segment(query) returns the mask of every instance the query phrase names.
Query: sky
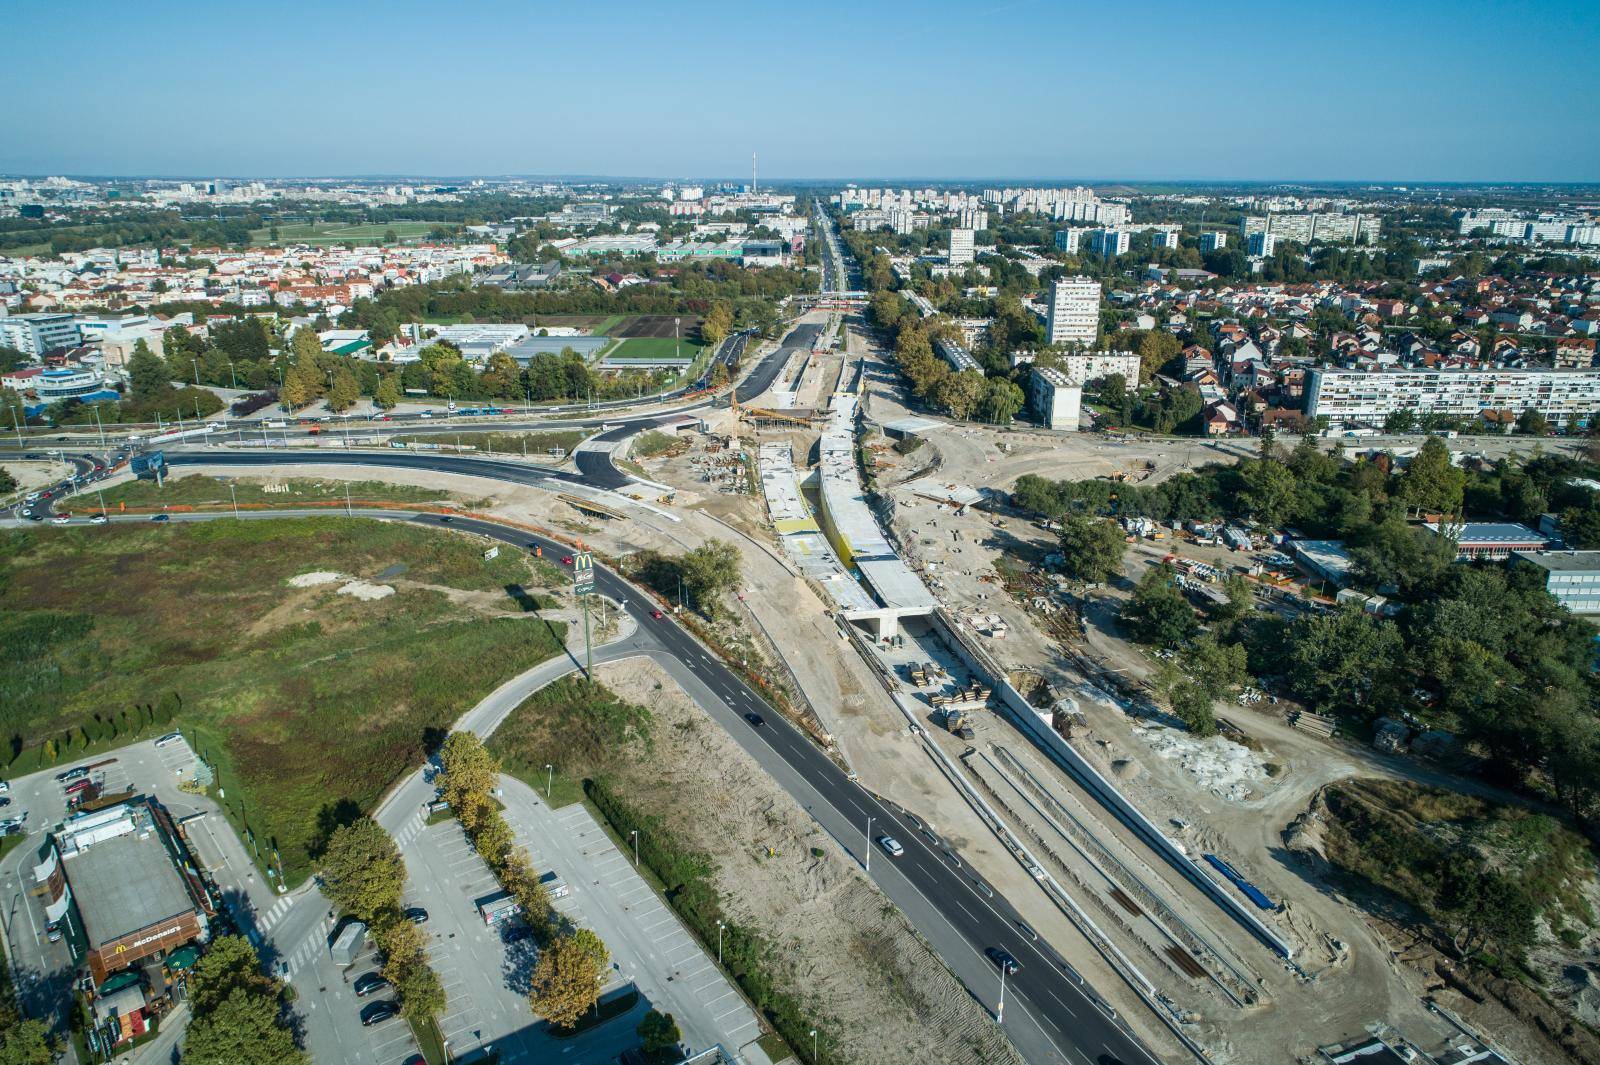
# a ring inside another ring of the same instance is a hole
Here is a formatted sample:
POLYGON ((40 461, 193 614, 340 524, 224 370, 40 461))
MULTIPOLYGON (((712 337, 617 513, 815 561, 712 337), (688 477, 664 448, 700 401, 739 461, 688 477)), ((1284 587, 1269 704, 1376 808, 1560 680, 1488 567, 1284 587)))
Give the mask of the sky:
POLYGON ((1076 0, 819 0, 811 4, 533 0, 334 0, 264 4, 8 0, 0 19, 8 44, 0 78, 0 173, 146 176, 589 175, 699 179, 747 177, 754 151, 764 179, 994 179, 1600 182, 1600 3, 1595 0, 1350 0, 1332 6, 1287 0, 1087 2, 1076 0))

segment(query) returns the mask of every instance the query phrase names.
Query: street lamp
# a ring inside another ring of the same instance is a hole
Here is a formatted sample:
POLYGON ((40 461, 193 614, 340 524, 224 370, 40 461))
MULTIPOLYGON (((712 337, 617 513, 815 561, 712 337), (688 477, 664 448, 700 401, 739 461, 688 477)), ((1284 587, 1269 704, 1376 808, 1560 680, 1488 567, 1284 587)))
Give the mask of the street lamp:
POLYGON ((547 771, 547 800, 550 798, 553 781, 553 767, 550 763, 545 765, 547 771))
POLYGON ((867 817, 866 827, 865 870, 870 874, 870 861, 872 850, 872 843, 871 828, 873 819, 872 815, 867 817))
POLYGON ((817 1041, 818 1037, 818 1033, 816 1029, 812 1029, 809 1033, 813 1041, 813 1062, 818 1061, 818 1045, 817 1041))
POLYGON ((1000 995, 997 1006, 996 1021, 997 1024, 1003 1024, 1003 1018, 1005 987, 1005 981, 1008 967, 1003 961, 1000 966, 1001 975, 1000 990, 1000 995))
POLYGON ((230 496, 232 500, 232 505, 234 516, 237 520, 239 516, 237 503, 235 486, 231 480, 228 485, 230 492, 230 496))
POLYGON ((638 830, 631 830, 630 835, 633 841, 635 864, 637 870, 639 863, 639 834, 638 830))
POLYGON ((718 962, 719 968, 723 963, 723 937, 725 925, 723 919, 717 919, 716 923, 718 931, 718 962))

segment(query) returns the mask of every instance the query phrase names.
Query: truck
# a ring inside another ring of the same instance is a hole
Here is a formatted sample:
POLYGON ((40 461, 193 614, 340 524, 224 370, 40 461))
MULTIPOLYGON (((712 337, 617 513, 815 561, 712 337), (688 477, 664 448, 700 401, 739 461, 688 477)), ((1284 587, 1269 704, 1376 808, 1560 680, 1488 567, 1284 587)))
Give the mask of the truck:
POLYGON ((569 893, 569 889, 565 883, 555 871, 551 870, 541 875, 540 883, 545 889, 550 899, 554 900, 566 897, 569 893))
POLYGON ((477 900, 476 905, 481 919, 491 928, 504 921, 512 919, 522 912, 521 905, 511 893, 503 889, 477 900))
POLYGON ((336 964, 346 968, 353 965, 365 945, 367 927, 363 921, 352 920, 343 925, 330 947, 331 955, 336 964))

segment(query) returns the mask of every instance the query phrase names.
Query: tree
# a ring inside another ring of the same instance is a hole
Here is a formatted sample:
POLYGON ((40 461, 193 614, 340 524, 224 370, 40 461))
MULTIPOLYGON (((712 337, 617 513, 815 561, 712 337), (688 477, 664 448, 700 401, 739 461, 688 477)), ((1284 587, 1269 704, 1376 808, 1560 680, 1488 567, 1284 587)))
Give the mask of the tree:
POLYGON ((553 1026, 570 1028, 598 1000, 600 972, 591 953, 568 937, 561 937, 550 944, 539 954, 531 979, 530 1005, 534 1013, 547 1019, 553 1026))
POLYGON ((237 991, 269 997, 277 993, 277 984, 262 971, 259 956, 247 939, 241 936, 231 935, 216 938, 190 971, 188 988, 191 1007, 197 1015, 209 1012, 237 991))
POLYGON ((0 1065, 49 1065, 55 1057, 51 1048, 48 1029, 42 1022, 35 1020, 22 1020, 0 1029, 0 1065))
POLYGON ((434 1016, 443 1011, 446 1004, 446 996, 441 981, 429 963, 426 937, 416 924, 399 916, 377 936, 386 959, 382 972, 395 988, 401 1003, 401 1015, 411 1018, 434 1016))
POLYGON ((1240 501, 1245 513, 1267 527, 1278 527, 1289 518, 1297 487, 1295 477, 1283 463, 1270 458, 1244 460, 1238 465, 1241 484, 1240 501))
POLYGON ((964 420, 971 418, 984 394, 986 383, 983 373, 974 369, 946 376, 938 385, 933 398, 952 417, 964 420))
POLYGON ((1386 703, 1385 695, 1393 686, 1393 671, 1405 653, 1404 641, 1393 622, 1376 618, 1349 606, 1329 615, 1303 615, 1289 627, 1285 654, 1289 682, 1295 693, 1319 711, 1360 705, 1370 708, 1386 703))
POLYGON ((131 393, 138 399, 151 399, 159 397, 172 390, 171 380, 166 363, 152 352, 142 337, 136 342, 128 363, 128 373, 131 393))
POLYGON ((1024 394, 1016 384, 1003 378, 991 378, 986 382, 983 394, 975 412, 978 419, 996 425, 1009 425, 1018 411, 1023 407, 1025 400, 1024 394))
POLYGON ((1170 696, 1174 713, 1191 733, 1203 738, 1217 734, 1217 726, 1212 707, 1213 701, 1199 685, 1192 682, 1181 682, 1170 696))
POLYGON ((1443 514, 1457 514, 1461 507, 1465 483, 1465 473, 1452 464, 1449 451, 1443 441, 1436 437, 1429 437, 1411 460, 1402 477, 1400 493, 1407 506, 1418 511, 1443 514))
POLYGON ((1530 892, 1509 873, 1492 868, 1480 859, 1473 861, 1452 860, 1443 863, 1436 904, 1449 928, 1456 951, 1464 958, 1488 946, 1519 963, 1523 952, 1536 938, 1538 907, 1530 892))
POLYGON ((1120 572, 1127 543, 1119 528, 1110 521, 1073 514, 1064 517, 1058 539, 1063 557, 1063 571, 1072 578, 1091 584, 1103 583, 1120 572))
POLYGON ((400 390, 396 383, 396 378, 394 374, 389 374, 382 377, 375 393, 374 400, 377 406, 385 410, 393 409, 400 402, 401 396, 400 390))
POLYGON ((701 339, 707 344, 713 345, 721 342, 731 331, 733 324, 733 313, 729 305, 723 302, 717 302, 710 309, 702 320, 700 326, 701 339))
POLYGON ((740 576, 739 551, 732 543, 720 540, 713 540, 680 556, 678 568, 686 590, 690 595, 696 608, 707 613, 723 593, 735 586, 740 576))
POLYGON ((1164 563, 1147 571, 1141 579, 1130 601, 1123 611, 1123 618, 1136 639, 1141 642, 1167 648, 1175 648, 1184 644, 1199 628, 1193 610, 1175 583, 1175 572, 1170 565, 1164 563))
POLYGON ((490 395, 497 398, 516 398, 522 395, 521 368, 507 352, 497 351, 492 353, 481 376, 481 381, 485 391, 490 395))
POLYGON ((6 470, 0 468, 0 495, 5 495, 16 491, 18 487, 18 483, 14 477, 6 470))
POLYGON ((579 928, 572 933, 570 937, 575 947, 582 950, 589 955, 593 962, 597 971, 602 971, 610 964, 610 957, 608 949, 598 935, 590 929, 584 928, 579 928))
POLYGON ((1383 427, 1385 433, 1391 435, 1402 435, 1409 434, 1415 431, 1416 423, 1416 415, 1409 407, 1391 412, 1386 416, 1383 427))
POLYGON ((1530 407, 1522 412, 1517 421, 1517 432, 1527 435, 1544 436, 1548 429, 1548 421, 1544 415, 1536 409, 1530 407))
POLYGON ((489 799, 498 779, 499 765, 477 736, 471 732, 457 731, 449 734, 438 754, 444 771, 439 792, 468 832, 474 831, 482 821, 485 811, 490 810, 489 799))
POLYGON ((681 1033, 672 1015, 651 1009, 641 1020, 636 1029, 636 1033, 641 1040, 642 1048, 646 1054, 657 1054, 676 1047, 682 1038, 681 1033))
POLYGON ((310 1059, 296 1046, 291 1032, 278 1024, 279 1007, 276 999, 235 990, 212 1011, 197 1014, 188 1026, 182 1056, 185 1065, 305 1065, 310 1059))
POLYGON ((290 338, 290 352, 296 362, 314 362, 322 355, 324 351, 321 341, 316 332, 308 327, 301 327, 290 338))
POLYGON ((370 817, 364 817, 337 829, 330 838, 322 858, 323 866, 321 876, 323 892, 334 906, 371 924, 378 915, 398 908, 405 877, 405 869, 397 847, 389 834, 370 817))
POLYGON ((354 406, 360 397, 360 385, 347 367, 341 367, 335 374, 328 390, 327 401, 329 408, 336 412, 342 412, 354 406))

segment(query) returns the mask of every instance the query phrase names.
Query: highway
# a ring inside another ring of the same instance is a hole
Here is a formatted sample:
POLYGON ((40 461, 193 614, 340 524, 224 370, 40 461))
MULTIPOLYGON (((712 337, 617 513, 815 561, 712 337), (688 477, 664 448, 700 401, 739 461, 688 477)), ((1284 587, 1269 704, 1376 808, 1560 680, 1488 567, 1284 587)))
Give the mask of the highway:
MULTIPOLYGON (((1155 1061, 1065 961, 1026 930, 1015 910, 993 888, 974 876, 922 821, 875 796, 856 782, 669 616, 654 619, 650 597, 608 570, 596 566, 596 591, 626 605, 637 627, 632 650, 656 658, 715 719, 859 862, 978 999, 998 1013, 1001 974, 983 952, 991 947, 1009 952, 1022 966, 1007 982, 1004 1018, 1006 1032, 1028 1061, 1102 1065, 1155 1061), (905 847, 897 859, 874 847, 868 836, 869 817, 872 837, 891 835, 905 847)), ((479 535, 528 551, 537 546, 557 556, 568 546, 483 519, 375 509, 353 511, 354 516, 407 522, 479 535)), ((289 516, 331 516, 325 511, 245 512, 246 521, 289 516)), ((226 514, 175 513, 174 523, 231 518, 226 514)), ((145 517, 125 516, 111 521, 148 521, 145 517)), ((281 454, 262 457, 282 462, 281 454)))

